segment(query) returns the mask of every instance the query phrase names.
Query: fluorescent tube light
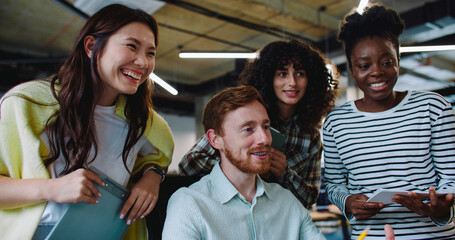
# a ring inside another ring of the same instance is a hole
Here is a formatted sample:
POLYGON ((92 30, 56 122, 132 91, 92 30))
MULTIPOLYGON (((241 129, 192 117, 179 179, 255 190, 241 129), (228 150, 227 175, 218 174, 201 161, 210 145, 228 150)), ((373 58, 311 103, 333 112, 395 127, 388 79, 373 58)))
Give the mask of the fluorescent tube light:
POLYGON ((439 51, 448 51, 455 50, 455 45, 439 45, 435 46, 414 46, 400 47, 400 53, 413 52, 420 52, 439 51))
POLYGON ((255 53, 245 53, 225 52, 181 52, 179 55, 180 58, 245 58, 256 58, 257 54, 255 53))
POLYGON ((356 11, 361 15, 362 13, 363 15, 364 9, 368 4, 369 1, 367 0, 361 0, 358 6, 356 11))
POLYGON ((177 95, 178 93, 178 91, 163 80, 159 77, 153 73, 152 74, 151 72, 150 77, 154 82, 158 84, 166 90, 173 95, 177 95))

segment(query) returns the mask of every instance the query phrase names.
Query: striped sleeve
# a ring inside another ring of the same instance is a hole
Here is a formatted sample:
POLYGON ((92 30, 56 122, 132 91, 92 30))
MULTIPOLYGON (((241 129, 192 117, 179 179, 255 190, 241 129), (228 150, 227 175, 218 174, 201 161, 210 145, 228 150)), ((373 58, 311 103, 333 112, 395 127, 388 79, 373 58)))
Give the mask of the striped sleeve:
MULTIPOLYGON (((455 115, 452 106, 443 98, 436 95, 431 99, 430 108, 430 116, 432 120, 431 129, 432 136, 431 139, 431 151, 434 161, 434 165, 438 176, 439 182, 436 188, 437 192, 455 193, 455 115)), ((441 219, 431 218, 433 222, 438 225, 445 225, 453 220, 455 204, 451 209, 449 218, 441 219)))
MULTIPOLYGON (((347 170, 344 166, 340 158, 335 140, 332 131, 330 115, 326 119, 323 128, 323 138, 324 160, 324 177, 329 200, 331 202, 339 208, 344 214, 347 219, 353 220, 353 214, 346 214, 345 207, 345 203, 346 199, 350 194, 347 188, 347 170)), ((336 114, 334 111, 332 114, 336 114)))

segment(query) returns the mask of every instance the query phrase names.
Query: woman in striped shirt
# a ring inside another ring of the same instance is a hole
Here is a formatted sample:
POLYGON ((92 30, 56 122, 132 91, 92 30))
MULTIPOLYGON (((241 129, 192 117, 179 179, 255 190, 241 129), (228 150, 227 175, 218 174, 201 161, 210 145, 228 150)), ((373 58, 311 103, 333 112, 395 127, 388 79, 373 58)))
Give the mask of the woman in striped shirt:
POLYGON ((455 191, 455 116, 451 105, 441 96, 435 93, 410 91, 402 92, 393 91, 399 72, 399 45, 398 38, 404 29, 404 23, 394 10, 376 5, 365 9, 363 15, 355 12, 346 16, 340 27, 338 38, 343 43, 349 66, 349 70, 357 85, 364 92, 364 97, 347 103, 329 113, 323 127, 325 163, 325 176, 329 200, 339 207, 352 224, 352 237, 357 237, 365 227, 371 226, 367 239, 385 239, 384 224, 390 224, 394 229, 396 239, 455 239, 453 195, 455 191), (390 205, 366 201, 379 189, 408 190, 408 195, 395 197, 390 205), (422 200, 414 193, 421 190, 430 194, 430 199, 422 200), (437 197, 434 192, 449 194, 437 197))

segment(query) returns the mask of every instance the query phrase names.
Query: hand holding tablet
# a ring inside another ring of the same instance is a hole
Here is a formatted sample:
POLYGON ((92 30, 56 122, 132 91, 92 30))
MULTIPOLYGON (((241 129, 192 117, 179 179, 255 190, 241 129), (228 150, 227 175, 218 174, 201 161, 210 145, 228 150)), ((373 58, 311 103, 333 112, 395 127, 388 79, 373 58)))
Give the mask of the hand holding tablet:
MULTIPOLYGON (((409 191, 399 190, 383 189, 379 189, 374 195, 367 200, 367 202, 381 202, 384 204, 389 204, 393 203, 391 199, 395 197, 395 195, 399 195, 408 196, 409 191)), ((420 191, 414 191, 422 200, 425 199, 429 199, 430 196, 428 192, 420 191)), ((437 193, 438 198, 439 197, 445 195, 449 193, 437 193)))

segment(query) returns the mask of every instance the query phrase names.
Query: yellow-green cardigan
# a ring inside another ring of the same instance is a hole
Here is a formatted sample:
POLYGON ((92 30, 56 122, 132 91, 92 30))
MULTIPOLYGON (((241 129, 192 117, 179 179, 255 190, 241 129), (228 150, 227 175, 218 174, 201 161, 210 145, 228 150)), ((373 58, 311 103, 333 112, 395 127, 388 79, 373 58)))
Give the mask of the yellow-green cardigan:
MULTIPOLYGON (((51 93, 49 81, 32 81, 18 85, 5 94, 0 102, 0 175, 18 179, 49 178, 49 173, 43 163, 43 156, 47 156, 49 151, 40 138, 46 123, 49 118, 59 107, 51 93), (17 94, 26 96, 46 105, 39 105, 25 99, 17 94)), ((31 239, 43 213, 46 203, 39 204, 13 209, 0 209, 0 232, 3 239, 31 239)), ((166 168, 172 159, 174 144, 172 135, 169 127, 165 120, 153 111, 144 135, 158 151, 158 153, 137 158, 132 174, 140 172, 146 164, 152 163, 166 168)), ((145 219, 139 219, 131 225, 126 238, 131 239, 148 239, 145 219)), ((124 112, 126 97, 120 94, 116 106, 116 114, 125 119, 124 112)))

